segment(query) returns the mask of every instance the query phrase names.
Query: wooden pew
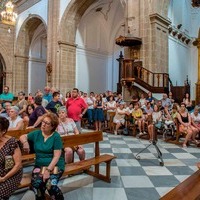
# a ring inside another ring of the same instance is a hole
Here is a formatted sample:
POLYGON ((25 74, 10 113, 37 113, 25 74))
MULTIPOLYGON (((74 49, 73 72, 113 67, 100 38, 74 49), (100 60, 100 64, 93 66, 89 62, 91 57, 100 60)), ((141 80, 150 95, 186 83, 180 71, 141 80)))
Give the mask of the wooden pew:
MULTIPOLYGON (((6 134, 10 136, 15 137, 17 139, 21 138, 19 137, 25 134, 29 134, 28 133, 33 131, 38 129, 33 128, 32 129, 16 130, 8 131, 6 134)), ((22 165, 25 166, 25 165, 33 163, 35 158, 35 154, 23 154, 22 157, 22 165)))
POLYGON ((200 170, 197 171, 181 183, 169 192, 162 197, 161 196, 160 200, 199 200, 200 198, 200 170))
POLYGON ((182 142, 179 141, 182 136, 184 138, 186 135, 187 134, 179 131, 179 126, 180 124, 177 118, 176 118, 174 122, 175 122, 176 129, 175 133, 175 137, 177 138, 173 139, 175 138, 168 138, 164 141, 179 145, 182 145, 182 142))
POLYGON ((21 137, 19 136, 26 134, 35 130, 38 130, 36 128, 32 128, 32 129, 16 130, 12 130, 7 132, 6 134, 10 136, 14 137, 18 139, 21 137))
MULTIPOLYGON (((94 157, 86 159, 82 161, 79 161, 69 164, 66 165, 65 170, 63 174, 63 177, 67 175, 73 174, 78 172, 83 171, 88 174, 107 182, 111 182, 110 173, 110 165, 112 160, 117 157, 107 154, 100 155, 99 141, 103 141, 103 134, 100 130, 96 132, 90 132, 77 135, 73 135, 67 136, 62 137, 63 145, 65 147, 70 147, 92 143, 96 144, 95 145, 95 148, 94 157), (105 175, 100 173, 99 168, 101 163, 106 163, 106 173, 105 175), (90 169, 92 165, 93 167, 94 165, 94 170, 90 169)), ((19 187, 20 188, 28 187, 30 185, 31 181, 31 174, 24 174, 21 183, 19 187)))

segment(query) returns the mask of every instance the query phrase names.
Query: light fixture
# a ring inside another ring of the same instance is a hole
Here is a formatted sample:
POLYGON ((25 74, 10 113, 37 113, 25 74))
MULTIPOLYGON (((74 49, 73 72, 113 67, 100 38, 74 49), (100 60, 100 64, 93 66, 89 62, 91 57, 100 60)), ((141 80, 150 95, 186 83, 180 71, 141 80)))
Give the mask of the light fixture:
POLYGON ((1 19, 3 23, 8 24, 14 25, 16 21, 17 15, 17 13, 13 11, 14 7, 14 6, 11 1, 8 1, 5 6, 6 7, 4 11, 1 12, 1 19))

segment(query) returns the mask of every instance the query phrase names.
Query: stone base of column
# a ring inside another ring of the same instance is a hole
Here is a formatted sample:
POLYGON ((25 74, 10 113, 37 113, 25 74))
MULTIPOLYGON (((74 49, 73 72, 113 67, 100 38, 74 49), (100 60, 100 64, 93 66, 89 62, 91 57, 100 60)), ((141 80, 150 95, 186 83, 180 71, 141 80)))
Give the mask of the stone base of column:
POLYGON ((200 104, 200 82, 199 80, 196 84, 196 96, 195 105, 196 105, 200 104))

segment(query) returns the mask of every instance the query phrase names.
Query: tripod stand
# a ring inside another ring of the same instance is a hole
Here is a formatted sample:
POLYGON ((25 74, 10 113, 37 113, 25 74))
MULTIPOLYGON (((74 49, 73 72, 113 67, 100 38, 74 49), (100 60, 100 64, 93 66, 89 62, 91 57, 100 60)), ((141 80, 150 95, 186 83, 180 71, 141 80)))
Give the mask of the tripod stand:
POLYGON ((160 163, 159 161, 160 166, 164 166, 164 162, 162 158, 162 154, 160 150, 157 145, 157 132, 155 130, 155 126, 153 123, 153 128, 154 126, 153 131, 153 138, 152 143, 151 143, 148 145, 138 153, 135 155, 135 157, 137 160, 141 160, 140 159, 139 153, 140 154, 152 145, 154 146, 156 150, 158 155, 158 159, 160 159, 160 163))

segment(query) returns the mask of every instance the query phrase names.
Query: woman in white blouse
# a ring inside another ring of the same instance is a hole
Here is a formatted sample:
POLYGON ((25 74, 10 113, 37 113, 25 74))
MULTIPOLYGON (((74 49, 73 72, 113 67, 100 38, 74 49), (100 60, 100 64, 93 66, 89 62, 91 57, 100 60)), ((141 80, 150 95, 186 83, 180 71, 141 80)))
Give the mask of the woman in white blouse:
MULTIPOLYGON (((59 124, 57 128, 57 132, 62 136, 73 135, 79 134, 79 132, 73 119, 67 117, 67 113, 66 108, 65 106, 62 106, 58 108, 59 124)), ((72 147, 67 147, 63 150, 65 150, 65 162, 68 164, 73 162, 74 160, 74 152, 76 152, 79 157, 80 160, 84 160, 85 158, 85 151, 81 145, 78 145, 78 146, 71 148, 72 147)))
POLYGON ((195 112, 191 113, 192 124, 200 131, 200 117, 199 108, 197 105, 194 109, 194 111, 195 112))

